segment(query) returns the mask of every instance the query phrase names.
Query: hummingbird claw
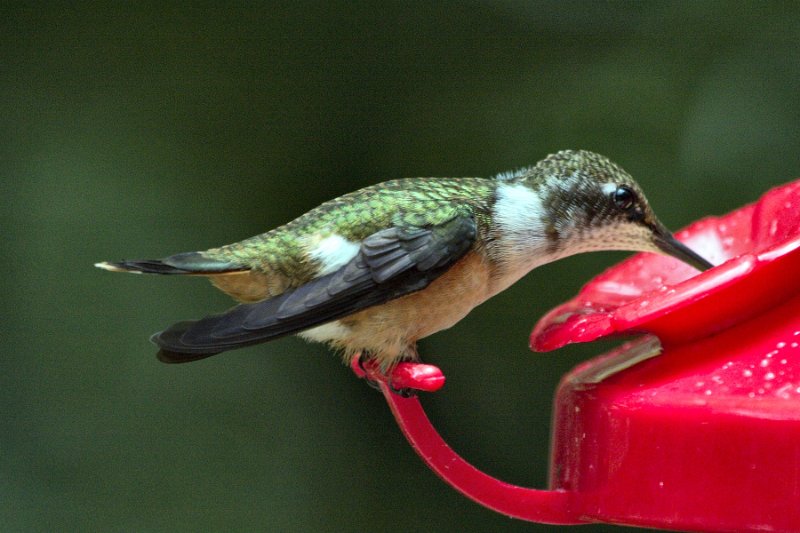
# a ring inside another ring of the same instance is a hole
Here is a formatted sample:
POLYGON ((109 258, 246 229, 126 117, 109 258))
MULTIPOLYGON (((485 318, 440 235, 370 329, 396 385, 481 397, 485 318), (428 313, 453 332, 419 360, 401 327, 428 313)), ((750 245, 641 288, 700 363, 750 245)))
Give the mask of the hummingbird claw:
POLYGON ((378 381, 367 378, 364 378, 367 385, 371 388, 375 390, 380 392, 382 390, 378 381))
POLYGON ((390 378, 387 381, 387 385, 389 389, 392 393, 396 394, 403 398, 411 398, 417 396, 417 391, 409 387, 395 387, 390 378))
POLYGON ((378 378, 372 377, 374 374, 374 370, 377 366, 372 356, 368 354, 357 354, 350 365, 356 375, 364 379, 369 387, 379 391, 381 390, 378 378))
POLYGON ((355 354, 354 361, 357 365, 363 375, 360 377, 364 377, 369 374, 369 370, 365 362, 368 361, 372 361, 373 357, 368 354, 360 354, 355 354))
POLYGON ((374 358, 368 354, 356 354, 351 361, 350 366, 354 373, 360 378, 364 379, 368 386, 376 390, 380 391, 381 389, 379 382, 380 380, 376 375, 377 365, 374 361, 374 358))

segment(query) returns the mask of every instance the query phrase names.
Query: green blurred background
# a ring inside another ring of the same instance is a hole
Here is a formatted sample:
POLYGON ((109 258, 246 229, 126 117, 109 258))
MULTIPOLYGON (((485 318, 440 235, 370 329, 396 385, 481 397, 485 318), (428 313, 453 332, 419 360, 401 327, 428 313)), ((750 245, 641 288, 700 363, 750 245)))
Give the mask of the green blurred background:
MULTIPOLYGON (((756 198, 766 189, 800 175, 800 3, 643 2, 506 2, 290 2, 231 8, 164 6, 62 9, 5 4, 0 10, 0 173, 5 270, 0 371, 0 518, 2 531, 246 531, 551 531, 492 513, 462 498, 428 471, 402 438, 379 394, 360 381, 323 347, 289 338, 188 365, 166 366, 157 362, 147 336, 172 322, 222 310, 230 303, 202 280, 114 275, 91 268, 97 260, 159 256, 220 245, 265 231, 334 196, 388 178, 424 175, 487 175, 534 162, 559 148, 587 148, 609 155, 638 178, 665 224, 676 229, 706 214, 721 214, 756 198)), ((611 345, 573 346, 548 355, 529 352, 526 339, 537 317, 573 294, 587 279, 627 254, 607 253, 570 258, 538 270, 451 329, 422 342, 423 357, 446 371, 447 387, 422 399, 443 436, 473 464, 512 483, 545 487, 551 396, 561 373, 611 345)), ((620 530, 611 526, 587 526, 582 531, 620 530)))

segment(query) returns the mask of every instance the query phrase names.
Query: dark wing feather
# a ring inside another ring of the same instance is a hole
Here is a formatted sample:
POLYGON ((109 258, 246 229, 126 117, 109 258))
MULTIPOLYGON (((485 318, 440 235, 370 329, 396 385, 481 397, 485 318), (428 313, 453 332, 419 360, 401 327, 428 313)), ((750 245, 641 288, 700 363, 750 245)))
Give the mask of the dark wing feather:
POLYGON ((138 272, 151 274, 174 275, 199 274, 218 274, 248 270, 247 266, 234 262, 215 259, 207 257, 200 252, 189 252, 174 255, 161 259, 129 260, 124 260, 117 262, 110 262, 100 263, 96 266, 106 269, 118 271, 138 272))
POLYGON ((241 304, 224 313, 189 322, 181 322, 153 336, 152 340, 161 348, 158 359, 170 363, 191 361, 229 350, 259 343, 305 330, 422 289, 442 274, 470 249, 476 238, 476 223, 471 214, 461 214, 442 224, 428 228, 390 228, 377 232, 364 240, 358 254, 338 271, 316 279, 273 298, 253 304, 241 304))

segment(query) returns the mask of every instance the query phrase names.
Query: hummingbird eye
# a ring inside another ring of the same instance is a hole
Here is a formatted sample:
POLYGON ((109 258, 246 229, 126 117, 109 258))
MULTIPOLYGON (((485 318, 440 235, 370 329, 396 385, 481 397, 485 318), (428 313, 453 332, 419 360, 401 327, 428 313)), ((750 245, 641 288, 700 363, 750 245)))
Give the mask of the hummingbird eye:
POLYGON ((639 222, 643 220, 645 216, 644 210, 635 191, 628 186, 620 185, 611 195, 611 199, 615 207, 620 211, 624 212, 628 220, 632 222, 639 222))
POLYGON ((616 208, 623 211, 627 211, 631 209, 635 206, 637 198, 635 192, 627 186, 622 185, 616 188, 616 190, 612 193, 611 198, 616 208))

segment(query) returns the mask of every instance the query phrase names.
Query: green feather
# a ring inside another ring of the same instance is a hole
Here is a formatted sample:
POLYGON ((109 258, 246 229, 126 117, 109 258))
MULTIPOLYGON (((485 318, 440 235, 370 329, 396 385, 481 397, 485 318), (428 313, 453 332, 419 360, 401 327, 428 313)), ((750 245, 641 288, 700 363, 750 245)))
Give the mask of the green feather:
POLYGON ((479 224, 479 231, 485 228, 496 182, 490 179, 478 178, 407 178, 389 181, 364 188, 329 201, 282 226, 260 235, 232 244, 206 251, 203 255, 219 260, 232 261, 269 274, 281 274, 292 287, 307 282, 315 276, 318 266, 310 259, 302 239, 317 235, 320 239, 335 233, 357 243, 375 232, 394 226, 403 228, 432 227, 450 220, 460 211, 476 216, 479 224))

